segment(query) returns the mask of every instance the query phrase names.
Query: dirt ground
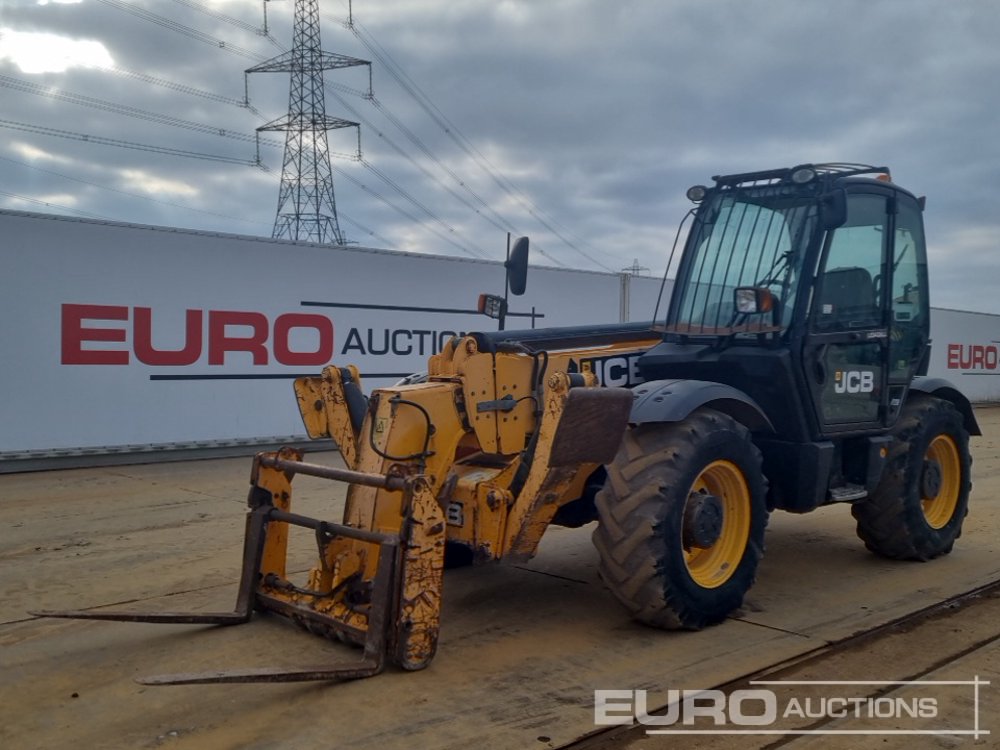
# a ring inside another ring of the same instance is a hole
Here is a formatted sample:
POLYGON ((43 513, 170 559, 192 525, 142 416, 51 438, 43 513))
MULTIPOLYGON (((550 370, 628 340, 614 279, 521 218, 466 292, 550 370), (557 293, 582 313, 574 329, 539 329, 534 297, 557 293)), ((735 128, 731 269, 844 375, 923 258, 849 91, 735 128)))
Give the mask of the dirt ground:
MULTIPOLYGON (((594 720, 594 690, 648 690, 651 708, 664 705, 669 690, 740 686, 755 675, 771 680, 926 681, 962 683, 936 687, 936 729, 952 734, 685 736, 684 747, 1000 747, 1000 600, 988 593, 918 622, 840 647, 843 640, 1000 579, 1000 408, 977 411, 985 436, 973 439, 974 489, 965 531, 951 555, 926 564, 889 562, 870 555, 856 537, 848 508, 836 505, 804 516, 773 514, 759 577, 742 610, 722 625, 695 633, 664 633, 633 624, 597 579, 590 529, 550 529, 531 564, 447 571, 440 651, 429 669, 415 674, 391 670, 371 680, 340 684, 143 687, 134 676, 229 667, 311 665, 357 658, 358 652, 322 641, 273 616, 234 628, 45 620, 28 616, 28 609, 117 606, 147 609, 225 609, 232 606, 239 569, 243 513, 250 461, 244 458, 0 476, 0 748, 442 748, 667 747, 681 743, 676 736, 649 735, 642 729, 598 735, 594 720), (954 733, 971 729, 978 712, 980 736, 954 733)), ((294 511, 337 520, 344 497, 331 483, 300 476, 295 483, 294 511)), ((881 718, 849 718, 799 723, 798 729, 860 733, 885 730, 881 718)), ((907 697, 926 685, 852 686, 853 695, 907 697)), ((310 534, 303 532, 294 561, 301 570, 309 565, 310 534)), ((781 698, 815 695, 815 686, 785 686, 781 698)), ((333 462, 333 454, 314 454, 311 460, 333 462)))

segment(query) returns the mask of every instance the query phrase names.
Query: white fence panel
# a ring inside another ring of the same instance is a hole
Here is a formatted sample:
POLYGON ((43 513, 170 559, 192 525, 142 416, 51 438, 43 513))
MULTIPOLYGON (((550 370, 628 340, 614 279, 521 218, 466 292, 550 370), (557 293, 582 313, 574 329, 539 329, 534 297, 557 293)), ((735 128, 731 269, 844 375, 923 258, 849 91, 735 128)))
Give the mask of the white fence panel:
POLYGON ((944 309, 932 309, 932 354, 928 374, 948 379, 971 400, 977 402, 1000 402, 1000 316, 944 309))
MULTIPOLYGON (((474 312, 479 292, 503 293, 502 263, 356 248, 335 248, 248 237, 110 223, 0 210, 3 265, 0 378, 0 458, 29 453, 128 446, 252 441, 303 434, 290 384, 296 374, 315 374, 328 362, 359 365, 368 389, 425 368, 427 359, 453 334, 494 328, 497 323, 474 312)), ((508 329, 652 320, 661 286, 659 278, 532 267, 525 296, 512 299, 508 329)), ((1000 401, 1000 316, 934 309, 931 374, 948 378, 974 401, 1000 401)), ((658 312, 662 319, 671 288, 668 282, 658 312)))
MULTIPOLYGON (((504 271, 501 263, 353 248, 334 248, 228 235, 117 224, 5 211, 0 213, 4 268, 0 333, 4 346, 0 377, 6 398, 0 400, 0 453, 129 445, 242 440, 303 433, 290 383, 296 374, 315 374, 329 361, 360 366, 367 389, 426 368, 426 358, 457 332, 495 329, 496 322, 474 312, 479 292, 503 293, 504 271)), ((621 275, 532 267, 525 297, 512 297, 508 328, 614 322, 620 317, 621 275)))

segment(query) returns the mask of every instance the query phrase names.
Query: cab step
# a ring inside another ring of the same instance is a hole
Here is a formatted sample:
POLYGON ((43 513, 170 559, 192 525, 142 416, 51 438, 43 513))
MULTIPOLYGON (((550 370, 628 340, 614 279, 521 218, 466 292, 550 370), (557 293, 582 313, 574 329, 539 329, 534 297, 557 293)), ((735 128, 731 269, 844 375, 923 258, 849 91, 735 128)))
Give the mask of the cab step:
POLYGON ((828 489, 828 497, 831 502, 851 502, 862 499, 868 496, 868 491, 864 486, 852 484, 846 484, 841 486, 828 489))

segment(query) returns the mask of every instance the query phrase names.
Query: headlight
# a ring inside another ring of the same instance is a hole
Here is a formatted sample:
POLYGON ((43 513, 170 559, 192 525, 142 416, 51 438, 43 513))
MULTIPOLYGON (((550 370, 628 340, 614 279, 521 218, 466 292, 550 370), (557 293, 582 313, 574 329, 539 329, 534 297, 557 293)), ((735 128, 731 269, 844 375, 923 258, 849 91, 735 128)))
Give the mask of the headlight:
POLYGON ((697 185, 689 188, 686 193, 686 197, 694 203, 700 203, 705 197, 708 189, 701 185, 697 185))
POLYGON ((771 312, 775 306, 775 298, 768 288, 762 287, 736 287, 734 291, 734 306, 739 314, 753 314, 771 312))
POLYGON ((805 184, 810 182, 816 178, 817 174, 813 168, 805 167, 794 170, 791 175, 792 182, 799 184, 805 184))
POLYGON ((749 287, 745 288, 735 288, 735 306, 738 313, 745 314, 752 314, 757 313, 758 291, 756 287, 749 287))
POLYGON ((505 313, 505 302, 504 298, 497 295, 486 294, 479 295, 477 308, 479 312, 486 315, 491 318, 498 319, 505 313))

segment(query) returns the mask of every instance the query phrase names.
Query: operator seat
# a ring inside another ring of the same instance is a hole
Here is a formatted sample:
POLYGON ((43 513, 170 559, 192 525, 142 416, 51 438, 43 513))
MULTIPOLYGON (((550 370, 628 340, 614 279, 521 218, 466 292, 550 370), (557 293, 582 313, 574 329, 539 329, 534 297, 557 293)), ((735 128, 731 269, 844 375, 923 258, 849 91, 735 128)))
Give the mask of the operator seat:
POLYGON ((857 328, 874 325, 881 321, 875 293, 875 289, 871 275, 866 269, 859 267, 845 267, 828 270, 823 276, 819 293, 817 324, 820 328, 857 328))

